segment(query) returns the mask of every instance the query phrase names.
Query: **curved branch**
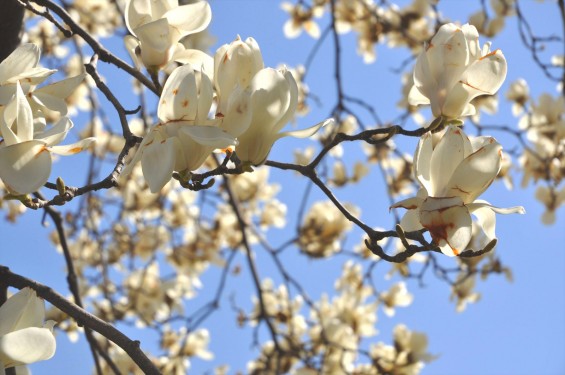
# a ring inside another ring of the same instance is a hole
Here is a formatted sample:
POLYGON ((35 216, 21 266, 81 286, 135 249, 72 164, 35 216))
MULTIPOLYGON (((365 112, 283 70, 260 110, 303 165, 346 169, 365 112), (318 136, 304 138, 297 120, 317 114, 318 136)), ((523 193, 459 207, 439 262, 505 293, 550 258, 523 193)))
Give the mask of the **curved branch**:
POLYGON ((28 287, 36 291, 37 295, 50 303, 77 321, 78 324, 89 328, 97 332, 120 347, 126 352, 145 374, 152 375, 156 375, 160 374, 159 370, 140 348, 140 341, 130 339, 120 331, 110 324, 91 314, 75 304, 69 301, 63 296, 47 286, 25 277, 11 272, 8 267, 0 265, 0 279, 2 279, 4 284, 20 289, 28 287))

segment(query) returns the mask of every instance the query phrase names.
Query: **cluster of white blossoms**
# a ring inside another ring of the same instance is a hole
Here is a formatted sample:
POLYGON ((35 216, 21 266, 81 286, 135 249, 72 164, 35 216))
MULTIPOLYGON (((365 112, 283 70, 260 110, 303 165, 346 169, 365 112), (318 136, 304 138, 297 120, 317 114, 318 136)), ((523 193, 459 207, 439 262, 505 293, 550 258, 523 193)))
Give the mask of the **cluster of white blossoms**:
MULTIPOLYGON (((402 207, 408 209, 400 224, 405 231, 414 231, 424 228, 429 231, 434 242, 445 255, 456 256, 469 247, 472 238, 473 224, 471 213, 478 218, 476 223, 483 233, 483 247, 495 240, 495 213, 525 213, 522 207, 503 209, 495 207, 484 201, 476 199, 492 184, 501 169, 502 157, 502 147, 494 138, 486 136, 470 138, 458 127, 450 125, 440 134, 426 133, 420 140, 413 159, 414 177, 421 186, 416 197, 409 198, 394 204, 391 208, 402 207)), ((480 95, 493 94, 499 89, 506 76, 506 61, 500 49, 491 52, 488 44, 480 49, 477 30, 468 24, 458 28, 455 24, 446 24, 441 27, 417 60, 414 72, 414 86, 409 95, 412 104, 431 104, 434 116, 442 121, 460 122, 461 117, 476 113, 471 100, 480 95)))
POLYGON ((527 134, 527 139, 533 146, 525 149, 519 160, 521 166, 523 170, 522 187, 526 187, 531 182, 545 181, 548 186, 539 186, 536 191, 536 198, 547 208, 542 217, 542 222, 549 225, 555 222, 555 211, 565 203, 565 187, 562 183, 565 179, 565 99, 560 95, 556 97, 546 93, 542 94, 537 101, 530 97, 529 88, 524 80, 517 80, 511 85, 505 97, 513 102, 513 112, 516 116, 520 116, 518 127, 527 134))
POLYGON ((57 71, 38 66, 40 55, 39 47, 33 44, 23 44, 4 60, 0 64, 0 137, 0 178, 11 193, 19 196, 37 191, 49 178, 52 164, 53 154, 64 155, 72 155, 85 149, 96 139, 88 138, 69 145, 58 146, 66 137, 73 124, 69 118, 64 115, 68 112, 65 100, 84 79, 83 74, 38 88, 36 87, 57 71), (55 125, 47 126, 45 118, 45 111, 55 111, 63 115, 55 125))
POLYGON ((45 308, 43 300, 37 296, 35 291, 29 288, 23 288, 0 306, 0 373, 4 374, 5 369, 24 365, 49 359, 55 354, 56 346, 56 341, 52 331, 55 321, 45 321, 45 308))
POLYGON ((265 68, 259 46, 252 37, 244 41, 237 37, 232 43, 221 46, 212 57, 198 50, 183 50, 178 41, 182 37, 204 29, 211 20, 209 5, 204 1, 178 7, 175 1, 162 1, 130 0, 127 5, 128 28, 136 37, 126 36, 126 43, 132 51, 139 51, 142 63, 150 70, 162 68, 170 62, 175 61, 186 64, 175 69, 167 79, 160 97, 157 114, 159 121, 145 137, 133 160, 124 171, 124 175, 129 174, 136 163, 141 160, 143 174, 152 192, 159 192, 171 178, 174 170, 188 177, 191 171, 198 169, 213 151, 219 149, 235 150, 240 161, 247 165, 260 165, 265 161, 274 143, 284 136, 309 137, 331 120, 325 121, 305 130, 281 132, 284 125, 292 119, 298 104, 298 86, 292 74, 286 69, 265 68))
POLYGON ((320 29, 316 21, 333 8, 334 12, 336 32, 345 33, 352 31, 357 32, 357 53, 362 56, 365 63, 373 63, 376 59, 375 44, 386 41, 389 47, 407 46, 416 52, 420 49, 423 42, 429 39, 432 33, 430 25, 436 16, 433 11, 432 6, 435 2, 434 0, 414 0, 409 4, 402 8, 394 4, 383 3, 372 0, 357 1, 341 0, 334 1, 324 0, 313 0, 311 6, 301 1, 292 4, 284 1, 281 6, 290 16, 283 28, 285 35, 289 38, 298 37, 304 29, 312 38, 319 38, 321 34, 320 29))

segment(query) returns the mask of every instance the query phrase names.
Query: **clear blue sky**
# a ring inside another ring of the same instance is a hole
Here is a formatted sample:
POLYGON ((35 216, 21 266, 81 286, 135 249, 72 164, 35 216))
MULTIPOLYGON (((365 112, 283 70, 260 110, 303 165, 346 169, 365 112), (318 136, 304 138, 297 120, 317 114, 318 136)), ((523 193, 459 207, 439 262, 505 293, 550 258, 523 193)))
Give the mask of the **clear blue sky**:
MULTIPOLYGON (((478 282, 476 289, 482 293, 482 300, 459 315, 449 300, 450 288, 428 274, 425 288, 409 282, 409 289, 416 297, 409 308, 398 308, 395 318, 389 318, 380 312, 377 327, 380 332, 373 341, 392 342, 392 327, 403 322, 411 329, 427 333, 431 352, 441 356, 423 370, 423 374, 531 374, 550 375, 565 374, 565 209, 559 210, 556 224, 549 227, 542 225, 539 219, 544 209, 533 197, 535 188, 507 190, 500 183, 494 185, 483 197, 499 207, 524 205, 527 215, 497 215, 498 253, 504 264, 512 268, 515 281, 509 284, 502 276, 492 276, 485 282, 478 282)), ((218 45, 232 41, 238 33, 243 38, 253 36, 260 44, 266 66, 303 63, 315 42, 308 35, 289 41, 281 33, 287 16, 279 7, 279 1, 244 0, 212 0, 213 19, 210 30, 217 37, 218 45)), ((42 213, 28 211, 15 226, 5 223, 0 224, 1 251, 0 263, 8 265, 15 271, 50 285, 63 294, 67 294, 62 256, 56 253, 44 239, 53 228, 41 228, 42 213)), ((362 98, 376 107, 382 119, 389 120, 397 114, 395 103, 401 98, 399 76, 391 72, 408 54, 390 53, 384 45, 377 46, 377 63, 366 66, 355 52, 355 34, 342 36, 344 88, 348 94, 362 98)), ((224 310, 205 324, 212 334, 211 348, 217 356, 213 362, 194 360, 193 372, 199 374, 216 364, 229 363, 232 371, 245 369, 246 362, 256 356, 250 348, 250 332, 234 327, 235 319, 228 302, 224 301, 224 310)), ((510 82, 521 76, 527 80, 534 98, 543 92, 556 93, 554 84, 546 80, 519 41, 515 18, 510 18, 506 30, 493 40, 493 47, 502 49, 508 61, 508 78, 500 92, 505 92, 510 82)), ((328 116, 335 99, 332 47, 329 39, 322 47, 307 77, 311 92, 321 99, 322 108, 311 102, 312 113, 297 123, 299 127, 309 126, 328 116)), ((373 165, 371 172, 358 188, 335 191, 340 200, 350 201, 361 207, 364 220, 372 225, 391 228, 393 223, 377 169, 373 165)), ((64 335, 59 335, 57 355, 51 360, 30 366, 35 374, 90 374, 92 370, 90 355, 83 339, 76 345, 70 344, 64 335)), ((294 276, 303 281, 314 297, 333 290, 333 281, 342 266, 343 256, 332 263, 325 261, 312 262, 300 257, 288 257, 294 276)), ((557 15, 557 5, 522 0, 522 6, 535 29, 541 34, 559 33, 561 27, 557 15)), ((479 1, 440 1, 444 18, 465 23, 468 16, 479 8, 479 1)), ((229 280, 226 296, 234 292, 240 305, 248 306, 251 287, 248 273, 229 280)), ((308 141, 285 140, 276 146, 270 159, 292 162, 292 149, 309 145, 308 141)), ((499 113, 495 117, 483 116, 484 124, 517 124, 502 96, 499 113)), ((296 189, 285 189, 290 173, 272 172, 284 187, 278 198, 287 202, 292 219, 296 189)), ((259 250, 260 276, 277 278, 274 270, 259 250)), ((358 145, 347 149, 348 160, 363 160, 358 145)), ((494 133, 506 149, 515 146, 514 140, 494 133)), ((203 276, 203 282, 213 284, 218 270, 212 270, 203 276)), ((402 142, 405 152, 412 154, 416 141, 402 142)), ((376 281, 382 290, 398 280, 386 281, 382 278, 376 281)), ((346 246, 351 247, 359 242, 358 232, 354 232, 346 246)), ((284 233, 273 231, 273 242, 284 242, 284 233)), ((305 185, 302 179, 291 179, 299 188, 305 185)), ((189 309, 201 302, 206 299, 190 300, 189 309)), ((138 331, 134 337, 149 345, 138 331)), ((310 202, 323 198, 317 191, 310 202)), ((328 24, 325 17, 319 22, 322 29, 328 24)), ((514 174, 515 183, 519 186, 520 176, 514 174)), ((384 275, 388 267, 383 266, 379 275, 384 275)), ((111 42, 110 46, 121 48, 119 43, 111 42)), ((124 74, 115 79, 130 80, 124 74)), ((482 44, 488 39, 481 37, 482 44)))

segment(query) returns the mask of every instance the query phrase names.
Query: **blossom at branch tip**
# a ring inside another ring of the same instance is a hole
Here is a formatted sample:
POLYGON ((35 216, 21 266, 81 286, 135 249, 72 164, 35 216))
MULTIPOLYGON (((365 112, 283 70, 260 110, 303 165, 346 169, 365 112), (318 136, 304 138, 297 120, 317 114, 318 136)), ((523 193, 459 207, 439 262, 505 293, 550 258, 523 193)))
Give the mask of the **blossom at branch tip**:
POLYGON ((13 193, 20 194, 27 194, 38 190, 48 179, 51 171, 52 159, 52 153, 63 155, 71 155, 85 150, 96 138, 87 138, 69 145, 57 146, 66 136, 73 124, 69 118, 63 117, 53 126, 38 132, 34 128, 34 119, 31 108, 18 81, 16 83, 16 93, 4 110, 0 117, 0 129, 3 139, 0 143, 0 178, 13 193))
POLYGON ((503 53, 499 50, 490 51, 490 43, 486 43, 481 49, 478 39, 479 35, 475 27, 467 24, 459 27, 451 23, 442 26, 422 53, 418 56, 414 72, 414 85, 411 90, 408 98, 411 105, 431 104, 432 113, 436 117, 442 116, 453 119, 475 114, 477 109, 469 102, 477 96, 495 94, 501 86, 506 76, 507 70, 507 64, 503 53))
POLYGON ((0 62, 0 108, 8 104, 16 92, 16 87, 18 83, 26 96, 28 100, 35 118, 43 117, 42 111, 46 109, 58 112, 62 115, 67 115, 67 104, 65 101, 80 84, 84 80, 85 74, 80 74, 36 89, 36 86, 40 84, 57 71, 57 70, 43 68, 38 66, 41 52, 39 46, 29 43, 20 46, 13 51, 4 61, 0 62))
POLYGON ((166 82, 161 95, 158 107, 158 117, 160 122, 149 131, 143 140, 133 159, 124 170, 121 175, 125 176, 129 174, 137 162, 141 162, 144 177, 152 193, 158 193, 171 178, 173 171, 188 172, 198 169, 214 149, 222 149, 236 144, 236 138, 217 126, 224 122, 232 124, 236 128, 247 128, 250 117, 246 111, 245 96, 238 97, 238 101, 234 101, 222 118, 209 119, 208 115, 213 102, 213 86, 209 77, 202 71, 195 71, 190 64, 178 67, 174 70, 166 82))
POLYGON ((495 238, 495 213, 507 214, 512 213, 525 213, 523 207, 502 208, 494 207, 485 201, 476 199, 492 184, 500 169, 502 154, 502 146, 492 137, 476 137, 471 140, 461 129, 454 126, 448 126, 440 140, 435 143, 432 135, 428 133, 421 138, 414 156, 414 176, 421 187, 416 197, 409 198, 394 204, 391 208, 401 207, 408 209, 400 224, 405 231, 412 231, 424 228, 428 229, 434 241, 445 255, 454 256, 460 254, 469 244, 472 234, 472 214, 476 215, 478 225, 482 228, 487 244, 495 238))
MULTIPOLYGON (((180 39, 188 35, 203 31, 211 21, 211 10, 209 4, 205 1, 198 1, 190 4, 179 6, 177 0, 128 0, 125 9, 126 26, 133 36, 129 35, 124 38, 126 47, 136 62, 136 51, 139 47, 141 59, 147 69, 158 69, 164 66, 172 59, 180 39)), ((195 53, 194 50, 186 50, 195 53)), ((204 54, 196 54, 200 56, 204 54)))
POLYGON ((17 293, 10 297, 5 303, 0 306, 0 372, 4 373, 4 369, 49 359, 54 355, 56 348, 56 341, 52 331, 54 321, 44 322, 45 316, 45 309, 43 300, 37 296, 35 291, 29 288, 24 288, 17 293))
POLYGON ((292 118, 297 107, 298 93, 297 85, 291 73, 285 69, 280 70, 269 68, 265 68, 258 72, 250 83, 252 119, 249 128, 238 138, 239 144, 236 150, 238 157, 241 161, 256 165, 264 163, 274 143, 281 138, 288 136, 299 138, 306 138, 312 136, 322 127, 333 123, 334 119, 328 119, 309 128, 294 131, 280 132, 284 126, 292 118))

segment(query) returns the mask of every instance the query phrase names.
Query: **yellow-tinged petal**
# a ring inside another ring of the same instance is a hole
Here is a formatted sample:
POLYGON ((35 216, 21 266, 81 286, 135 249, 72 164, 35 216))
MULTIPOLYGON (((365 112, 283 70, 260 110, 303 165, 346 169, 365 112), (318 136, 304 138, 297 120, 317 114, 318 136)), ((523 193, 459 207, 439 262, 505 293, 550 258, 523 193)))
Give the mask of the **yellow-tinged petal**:
POLYGON ((97 139, 93 137, 89 137, 69 145, 53 146, 49 147, 48 150, 56 154, 66 156, 75 154, 85 150, 97 139))

